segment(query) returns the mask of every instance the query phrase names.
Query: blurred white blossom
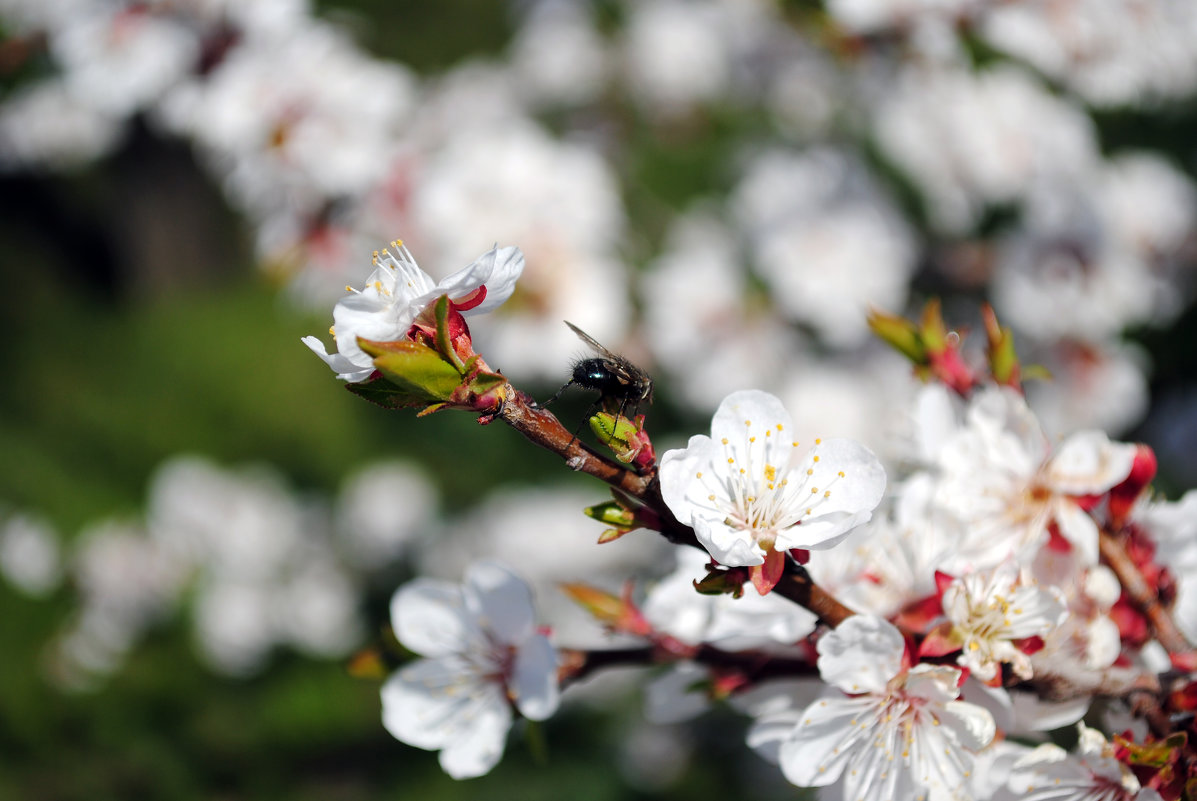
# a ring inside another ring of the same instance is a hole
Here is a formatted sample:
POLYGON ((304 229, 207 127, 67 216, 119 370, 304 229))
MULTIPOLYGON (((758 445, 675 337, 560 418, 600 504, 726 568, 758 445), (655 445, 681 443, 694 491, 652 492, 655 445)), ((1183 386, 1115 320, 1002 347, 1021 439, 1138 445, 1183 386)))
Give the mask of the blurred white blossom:
POLYGON ((58 534, 48 521, 38 516, 18 512, 10 515, 0 523, 0 573, 11 583, 27 594, 34 596, 44 596, 54 591, 62 579, 61 548, 58 534))

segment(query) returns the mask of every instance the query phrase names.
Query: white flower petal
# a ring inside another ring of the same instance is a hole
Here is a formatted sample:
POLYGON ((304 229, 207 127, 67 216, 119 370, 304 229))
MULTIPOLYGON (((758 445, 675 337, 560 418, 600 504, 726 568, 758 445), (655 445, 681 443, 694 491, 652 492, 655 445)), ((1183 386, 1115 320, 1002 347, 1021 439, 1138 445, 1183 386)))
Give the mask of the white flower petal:
MULTIPOLYGON (((708 669, 689 661, 674 662, 664 673, 655 677, 644 686, 644 716, 650 722, 659 725, 677 724, 691 719, 707 711, 711 705, 709 695, 700 689, 710 676, 708 669)), ((792 719, 787 730, 793 727, 792 719)))
POLYGON ((418 578, 401 587, 392 597, 390 608, 392 627, 400 643, 410 650, 423 656, 437 657, 460 652, 464 643, 473 637, 472 625, 467 619, 461 587, 450 582, 428 578, 418 578))
POLYGON ((511 710, 504 697, 495 689, 477 700, 472 707, 458 736, 444 746, 440 753, 439 762, 447 774, 455 779, 473 778, 489 772, 500 760, 504 751, 507 734, 511 725, 511 710))
POLYGON ((500 642, 508 644, 520 644, 535 631, 535 611, 531 591, 527 584, 507 568, 495 562, 484 561, 472 564, 466 571, 464 582, 464 596, 466 606, 482 627, 491 632, 500 642))
POLYGON ((797 472, 810 488, 812 514, 802 518, 801 523, 782 532, 778 539, 778 549, 802 548, 811 549, 826 549, 838 543, 853 529, 869 520, 884 494, 886 483, 886 474, 878 459, 871 451, 855 441, 846 439, 830 439, 813 447, 797 472))
POLYGON ((705 435, 694 435, 690 439, 685 449, 670 449, 661 457, 658 473, 663 500, 680 522, 690 524, 696 505, 691 499, 690 494, 695 492, 695 478, 705 471, 712 471, 716 454, 713 441, 705 435))
POLYGON ((1099 533, 1095 523, 1088 513, 1067 498, 1060 498, 1053 506, 1053 515, 1059 527, 1061 535, 1076 548, 1084 565, 1096 565, 1099 560, 1099 533))
POLYGON ((314 336, 305 336, 300 340, 337 373, 337 378, 351 383, 362 381, 369 377, 374 371, 372 361, 368 368, 364 368, 354 363, 341 353, 328 354, 324 343, 314 336))
POLYGON ((925 664, 917 665, 910 669, 905 685, 905 691, 907 695, 921 699, 937 705, 942 705, 954 700, 959 696, 958 682, 961 676, 961 670, 948 666, 925 664))
POLYGON ((471 293, 481 286, 486 286, 487 292, 485 299, 477 307, 462 312, 467 316, 484 313, 498 307, 510 297, 524 268, 524 256, 519 248, 510 246, 501 248, 496 246, 468 266, 441 281, 435 289, 436 295, 445 294, 455 300, 471 293))
POLYGON ((824 680, 849 694, 883 691, 889 681, 901 671, 905 649, 905 640, 897 628, 883 619, 868 615, 853 615, 820 639, 817 646, 819 671, 824 680))
POLYGON ((538 635, 524 642, 517 654, 509 690, 520 713, 530 720, 545 720, 556 712, 559 702, 559 686, 557 678, 557 653, 546 636, 538 635))
POLYGON ((1087 713, 1092 702, 1092 698, 1088 696, 1080 696, 1074 699, 1057 702, 1041 699, 1035 693, 1011 691, 1010 696, 1013 703, 1014 723, 1009 728, 1015 732, 1044 732, 1062 728, 1077 722, 1087 713))
POLYGON ((778 761, 787 780, 798 786, 825 786, 837 780, 856 752, 860 738, 872 739, 872 733, 862 728, 861 723, 872 718, 874 711, 874 702, 866 698, 855 699, 830 697, 816 701, 800 713, 797 725, 778 749, 778 761))
POLYGON ((758 565, 764 563, 764 552, 749 538, 744 535, 743 529, 729 527, 719 522, 713 524, 704 518, 694 517, 692 523, 697 539, 720 564, 734 567, 758 565))
POLYGON ((769 393, 757 390, 744 390, 731 393, 720 404, 712 419, 712 438, 718 440, 724 437, 739 440, 745 437, 745 421, 749 421, 761 431, 772 428, 780 424, 785 431, 793 428, 791 418, 780 400, 769 393))
POLYGON ((421 659, 409 664, 392 674, 381 688, 382 711, 384 727, 396 738, 410 745, 426 749, 442 748, 459 736, 467 724, 463 712, 473 703, 476 695, 490 692, 486 684, 462 682, 468 669, 460 658, 451 656, 434 659, 421 659))
POLYGON ((943 705, 944 713, 940 718, 941 723, 949 727, 955 734, 956 741, 964 748, 973 751, 979 750, 990 744, 996 735, 996 726, 992 715, 981 707, 964 701, 950 701, 943 705))
POLYGON ((1047 467, 1047 475, 1053 489, 1061 493, 1073 495, 1092 494, 1104 492, 1122 481, 1128 476, 1133 465, 1136 449, 1134 444, 1112 443, 1104 432, 1097 431, 1082 431, 1071 436, 1063 443, 1047 467))

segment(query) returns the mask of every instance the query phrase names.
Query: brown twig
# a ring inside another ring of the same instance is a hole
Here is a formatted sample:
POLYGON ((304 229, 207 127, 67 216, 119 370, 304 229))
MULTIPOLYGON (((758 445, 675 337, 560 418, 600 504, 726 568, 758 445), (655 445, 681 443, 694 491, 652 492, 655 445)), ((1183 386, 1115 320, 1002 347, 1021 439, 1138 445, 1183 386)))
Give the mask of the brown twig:
POLYGON ((616 666, 646 666, 683 661, 689 661, 715 669, 742 673, 753 682, 774 678, 815 675, 817 671, 813 664, 805 660, 776 656, 756 651, 730 652, 707 645, 702 645, 680 651, 656 646, 647 646, 623 649, 600 650, 560 649, 559 683, 563 686, 582 680, 599 669, 616 666))
POLYGON ((817 585, 804 569, 793 569, 787 564, 787 569, 773 591, 807 609, 815 614, 821 622, 830 627, 834 628, 855 613, 817 585))
POLYGON ((533 443, 561 456, 572 469, 591 475, 637 499, 644 498, 653 476, 642 475, 596 453, 588 448, 549 411, 536 405, 535 400, 508 384, 504 406, 497 416, 533 443))
POLYGON ((1171 654, 1188 653, 1194 648, 1179 630, 1168 611, 1160 602, 1157 592, 1146 580, 1126 551, 1119 536, 1103 528, 1099 536, 1099 547, 1102 560, 1116 575, 1124 591, 1139 611, 1144 614, 1151 626, 1156 639, 1171 654))

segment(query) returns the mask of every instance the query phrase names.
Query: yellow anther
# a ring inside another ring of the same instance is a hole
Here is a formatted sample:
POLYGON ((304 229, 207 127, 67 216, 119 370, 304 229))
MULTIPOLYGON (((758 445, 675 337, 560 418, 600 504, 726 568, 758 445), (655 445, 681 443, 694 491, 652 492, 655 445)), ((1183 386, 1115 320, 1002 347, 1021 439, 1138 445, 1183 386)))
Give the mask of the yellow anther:
POLYGON ((711 501, 715 501, 716 497, 714 494, 710 494, 709 496, 708 494, 708 500, 711 501))
POLYGON ((751 420, 745 420, 745 425, 747 426, 751 426, 751 420))
POLYGON ((829 490, 824 492, 824 498, 829 498, 830 496, 830 492, 829 490))
POLYGON ((846 476, 845 475, 844 471, 840 471, 836 474, 841 478, 843 478, 846 476))
POLYGON ((704 474, 700 471, 696 473, 696 478, 701 479, 703 475, 704 474))
POLYGON ((330 326, 328 330, 329 334, 335 337, 335 326, 330 326))
POLYGON ((817 463, 818 462, 820 461, 820 457, 817 455, 816 454, 813 458, 813 461, 817 463))
POLYGON ((734 464, 734 458, 730 457, 727 460, 728 464, 734 464))
POLYGON ((813 469, 808 468, 808 469, 806 472, 808 476, 813 475, 814 472, 813 469))
POLYGON ((767 464, 765 467, 764 474, 767 480, 771 482, 776 481, 776 467, 767 464))
POLYGON ((727 445, 729 441, 728 440, 727 438, 722 438, 721 442, 721 444, 726 445, 727 445))
POLYGON ((754 443, 756 440, 756 438, 754 437, 750 437, 749 440, 750 443, 754 443))
POLYGON ((815 443, 817 445, 821 444, 822 441, 821 438, 816 438, 815 443))
POLYGON ((817 494, 818 492, 818 488, 816 487, 812 487, 811 492, 813 494, 817 494))

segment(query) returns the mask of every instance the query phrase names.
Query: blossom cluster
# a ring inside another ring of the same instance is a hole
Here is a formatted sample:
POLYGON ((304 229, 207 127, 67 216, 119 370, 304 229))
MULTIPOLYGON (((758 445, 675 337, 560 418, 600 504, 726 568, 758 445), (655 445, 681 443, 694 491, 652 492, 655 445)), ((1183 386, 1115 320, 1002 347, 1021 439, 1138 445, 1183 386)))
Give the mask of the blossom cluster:
MULTIPOLYGON (((648 690, 648 714, 662 722, 684 721, 715 699, 731 699, 752 718, 746 741, 797 786, 835 788, 835 797, 875 799, 1036 797, 1070 799, 1098 798, 1179 798, 1177 784, 1197 763, 1174 738, 1151 766, 1135 750, 1174 733, 1147 719, 1111 742, 1091 718, 1094 699, 1103 698, 1104 715, 1132 712, 1125 700, 1132 691, 1154 694, 1161 709, 1192 693, 1197 682, 1166 677, 1190 662, 1197 622, 1188 604, 1187 557, 1161 562, 1156 548, 1193 549, 1179 505, 1154 498, 1149 488, 1157 465, 1150 449, 1087 429, 1053 442, 1024 398, 1007 332, 990 316, 989 374, 968 365, 955 338, 935 337, 936 316, 908 329, 878 314, 872 324, 893 342, 903 330, 916 340, 905 348, 923 374, 943 377, 914 393, 902 453, 886 467, 873 451, 852 439, 817 437, 805 447, 793 436, 794 422, 779 399, 758 389, 733 392, 717 408, 709 430, 657 459, 628 454, 627 441, 649 442, 643 414, 594 428, 615 459, 588 461, 581 444, 545 433, 562 424, 509 383, 497 392, 500 406, 455 404, 504 421, 581 469, 623 488, 613 504, 587 512, 617 527, 600 538, 599 550, 653 528, 698 558, 679 558, 674 574, 647 585, 641 599, 627 586, 619 595, 576 581, 563 589, 613 634, 644 644, 643 650, 614 651, 598 642, 562 644, 562 633, 534 627, 529 589, 508 569, 489 561, 469 568, 463 586, 419 578, 397 592, 390 615, 398 642, 421 657, 393 674, 381 690, 388 731, 408 744, 441 751, 441 764, 456 778, 480 775, 497 763, 514 717, 544 720, 579 678, 613 660, 671 666, 648 690), (1031 746, 1048 731, 1074 723, 1082 728, 1075 756, 1054 745, 1031 746)), ((412 383, 424 368, 389 356, 412 348, 453 360, 441 343, 451 331, 468 343, 453 348, 474 353, 468 324, 455 329, 441 311, 434 337, 406 320, 456 306, 451 296, 484 294, 492 273, 469 268, 418 302, 392 333, 400 341, 366 349, 374 358, 368 386, 412 383)), ((438 395, 427 396, 427 410, 445 408, 438 395)), ((618 393, 618 384, 595 383, 592 389, 618 393)))
MULTIPOLYGON (((1180 798, 1197 767, 1191 746, 1197 625, 1196 492, 1170 502, 1152 492, 1156 453, 1116 439, 1144 416, 1149 365, 1125 331, 1170 323, 1191 300, 1197 188, 1181 168, 1159 152, 1110 145, 1098 116, 1190 97, 1197 88, 1197 5, 1176 1, 826 0, 814 18, 767 0, 625 0, 603 25, 592 3, 513 2, 514 35, 502 53, 428 75, 370 55, 300 0, 0 0, 10 57, 39 66, 0 102, 0 170, 71 169, 112 152, 134 124, 187 141, 251 228, 262 269, 304 303, 335 303, 329 335, 303 341, 352 392, 389 408, 464 409, 508 425, 614 488, 614 500, 508 486, 408 552, 423 575, 397 590, 389 610, 401 664, 381 686, 382 725, 400 741, 438 752, 446 773, 461 779, 492 770, 519 720, 546 721, 608 663, 655 667, 645 708, 651 720, 675 725, 724 700, 748 717, 746 742, 793 783, 843 799, 1180 798), (1051 370, 1053 382, 1020 381, 1019 364, 981 376, 928 337, 912 348, 923 388, 871 346, 868 308, 904 309, 916 281, 989 298, 1026 358, 1051 370), (621 398, 591 419, 597 449, 578 441, 586 421, 560 421, 509 382, 563 382, 580 345, 562 319, 650 364, 683 413, 713 414, 710 425, 657 457, 645 418, 621 398), (719 151, 718 179, 686 191, 656 177, 645 151, 699 181, 686 153, 719 151), (1079 732, 1071 752, 1045 740, 1063 726, 1079 732), (577 526, 594 525, 601 544, 578 549, 577 526), (607 529, 568 516, 584 505, 607 529), (533 596, 555 598, 537 619, 533 596)), ((366 639, 360 595, 414 531, 433 532, 421 478, 377 473, 346 488, 335 512, 289 493, 275 476, 180 460, 158 473, 144 522, 92 526, 63 565, 36 517, 14 516, 0 533, 0 570, 31 593, 48 593, 65 574, 81 600, 51 654, 59 679, 79 687, 110 671, 153 622, 188 606, 201 655, 221 673, 253 675, 278 645, 343 658, 366 639)))

